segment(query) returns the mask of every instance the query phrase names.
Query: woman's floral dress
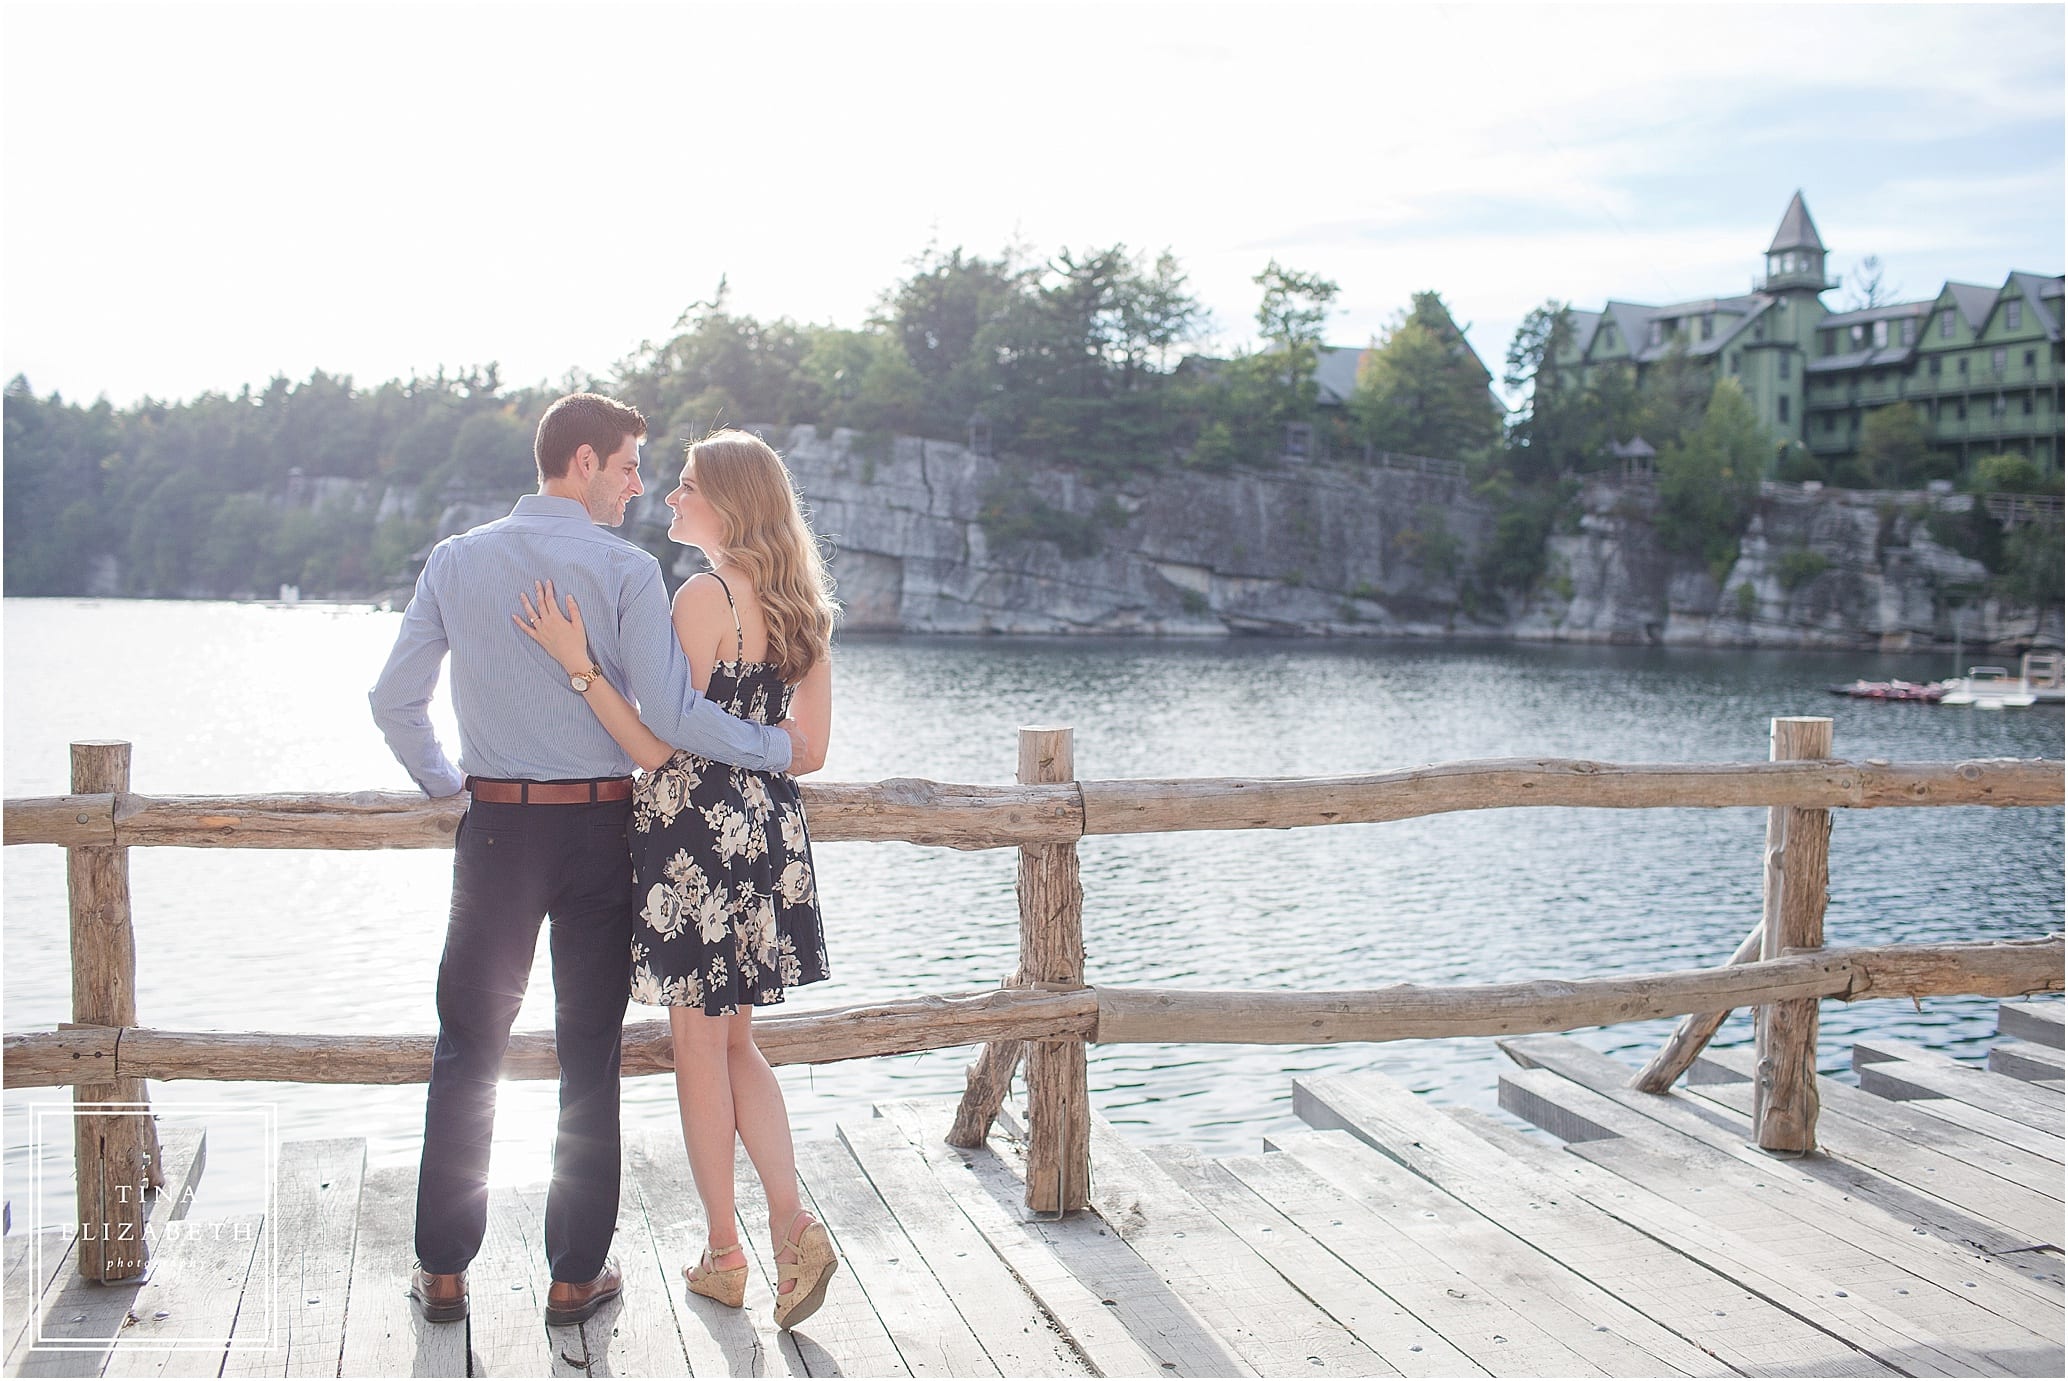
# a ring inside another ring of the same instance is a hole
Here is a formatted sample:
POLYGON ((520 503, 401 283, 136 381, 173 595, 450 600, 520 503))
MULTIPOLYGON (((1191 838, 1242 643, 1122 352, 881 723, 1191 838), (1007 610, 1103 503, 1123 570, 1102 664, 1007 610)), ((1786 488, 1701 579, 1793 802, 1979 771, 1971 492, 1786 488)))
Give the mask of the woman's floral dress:
MULTIPOLYGON (((640 908, 632 941, 632 1000, 646 1005, 699 1007, 709 1016, 732 1016, 742 1004, 758 1006, 782 1003, 786 988, 823 980, 829 975, 805 818, 794 777, 728 766, 679 750, 659 769, 644 775, 635 789, 631 841, 640 908)), ((774 663, 744 661, 742 640, 733 661, 716 664, 705 695, 738 717, 773 725, 787 717, 791 693, 774 663)))

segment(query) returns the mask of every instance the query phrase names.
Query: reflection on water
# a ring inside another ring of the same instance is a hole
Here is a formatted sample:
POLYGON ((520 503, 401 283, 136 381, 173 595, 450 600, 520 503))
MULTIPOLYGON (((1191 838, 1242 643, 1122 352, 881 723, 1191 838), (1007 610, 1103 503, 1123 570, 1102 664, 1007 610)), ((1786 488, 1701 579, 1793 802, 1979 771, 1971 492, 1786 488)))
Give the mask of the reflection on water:
MULTIPOLYGON (((1320 775, 1501 755, 1635 761, 1763 760, 1771 715, 1831 714, 1839 755, 1910 760, 2062 755, 2060 710, 1993 712, 1838 700, 1822 690, 1829 681, 1943 676, 1942 657, 1274 641, 1193 642, 849 638, 837 653, 836 732, 824 778, 1010 781, 1019 724, 1074 725, 1080 777, 1320 775)), ((1759 916, 1763 811, 1514 809, 1322 829, 1089 838, 1080 847, 1092 982, 1269 988, 1477 983, 1701 966, 1722 960, 1759 916)), ((135 742, 134 788, 149 793, 407 788, 367 716, 364 698, 400 616, 363 609, 73 601, 7 601, 6 795, 61 794, 69 739, 122 736, 135 742)), ((142 849, 132 852, 141 1021, 160 1028, 428 1032, 449 876, 449 854, 142 849)), ((2061 924, 2062 812, 1951 808, 1839 813, 1833 825, 1829 938, 1835 944, 2041 935, 2061 924)), ((800 1009, 993 985, 1015 966, 1014 855, 847 842, 818 849, 834 978, 794 994, 800 1009)), ((1186 1140, 1218 1153, 1255 1149, 1264 1133, 1289 1126, 1292 1074, 1380 1067, 1442 1100, 1492 1110, 1501 1056, 1486 1039, 1334 1047, 1095 1046, 1090 1081, 1098 1109, 1145 1140, 1186 1140)), ((15 1032, 69 1017, 62 854, 26 847, 7 853, 5 1027, 15 1032)), ((421 1127, 422 1089, 154 1084, 156 1101, 274 1100, 283 1138, 365 1134, 376 1163, 412 1160, 421 1127)), ((785 1071, 783 1079, 802 1133, 822 1136, 878 1099, 959 1093, 967 1050, 785 1071)), ((1824 1006, 1824 1068, 1843 1071, 1853 1034, 1872 1031, 1975 1051, 1993 1030, 1994 1003, 1976 999, 1824 1006)), ((554 1104, 550 1084, 505 1085, 495 1174, 511 1181, 543 1180, 554 1104)), ((670 1080, 627 1082, 627 1123, 669 1128, 676 1115, 670 1080)), ((1672 1025, 1659 1021, 1580 1034, 1595 1047, 1640 1059, 1672 1025)), ((7 1095, 9 1178, 25 1167, 29 1103, 55 1093, 7 1095)), ((544 947, 519 1027, 551 1026, 544 947)), ((240 1177, 236 1147, 217 1147, 206 1192, 231 1196, 240 1177)), ((1743 1016, 1721 1038, 1750 1038, 1743 1016)))

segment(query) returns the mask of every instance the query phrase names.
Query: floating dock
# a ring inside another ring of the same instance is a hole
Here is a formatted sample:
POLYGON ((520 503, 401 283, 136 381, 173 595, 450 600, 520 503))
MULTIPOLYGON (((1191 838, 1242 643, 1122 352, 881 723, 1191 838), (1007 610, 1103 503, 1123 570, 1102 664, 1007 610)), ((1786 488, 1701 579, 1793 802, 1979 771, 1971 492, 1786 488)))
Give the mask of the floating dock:
POLYGON ((845 1260, 822 1310, 793 1334, 772 1328, 767 1236, 752 1174, 741 1162, 741 1230, 754 1266, 746 1310, 732 1312, 686 1292, 679 1273, 701 1241, 701 1218, 680 1144, 659 1138, 631 1143, 615 1250, 626 1274, 625 1296, 579 1328, 544 1327, 543 1189, 495 1192, 466 1322, 424 1324, 408 1300, 414 1169, 366 1169, 363 1141, 295 1142, 282 1148, 274 1213, 174 1232, 205 1155, 200 1137, 166 1137, 171 1182, 152 1211, 163 1240, 146 1282, 101 1287, 78 1279, 64 1235, 6 1237, 6 1374, 237 1376, 681 1375, 2044 1376, 2063 1375, 2063 1005, 2006 1002, 1988 1067, 1877 1039, 1855 1047, 1859 1085, 1820 1078, 1819 1152, 1781 1160, 1751 1146, 1751 1052, 1710 1051, 1680 1092, 1651 1096, 1625 1087, 1632 1070, 1564 1037, 1532 1036, 1502 1042, 1519 1067, 1501 1078, 1501 1105, 1551 1134, 1540 1137, 1468 1110, 1440 1109, 1375 1073, 1295 1080, 1295 1107, 1313 1129, 1269 1137, 1260 1154, 1211 1158, 1184 1147, 1140 1147, 1101 1123, 1092 1130, 1093 1210, 1056 1219, 1028 1213, 1017 1123, 972 1152, 943 1144, 953 1103, 889 1104, 798 1150, 801 1178, 845 1260))

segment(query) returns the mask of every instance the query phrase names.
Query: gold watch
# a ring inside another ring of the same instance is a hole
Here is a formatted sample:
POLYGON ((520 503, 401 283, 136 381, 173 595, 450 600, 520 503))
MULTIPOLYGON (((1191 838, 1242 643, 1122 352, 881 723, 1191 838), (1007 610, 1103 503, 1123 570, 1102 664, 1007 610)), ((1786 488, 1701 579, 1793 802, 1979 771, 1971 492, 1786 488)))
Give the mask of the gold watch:
POLYGON ((592 664, 587 670, 570 674, 570 687, 574 692, 585 694, 594 682, 602 678, 603 674, 599 666, 592 664))

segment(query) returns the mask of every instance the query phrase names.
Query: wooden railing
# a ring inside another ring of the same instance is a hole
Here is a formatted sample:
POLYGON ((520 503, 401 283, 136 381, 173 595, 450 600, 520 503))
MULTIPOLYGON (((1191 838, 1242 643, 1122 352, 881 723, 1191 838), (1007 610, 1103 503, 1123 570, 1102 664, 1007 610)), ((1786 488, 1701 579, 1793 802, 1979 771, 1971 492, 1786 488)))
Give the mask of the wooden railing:
MULTIPOLYGON (((1686 1020, 1636 1082, 1657 1092, 1670 1085, 1732 1008, 1758 1007, 1759 1144, 1793 1154, 1815 1147, 1817 1006, 1820 1001, 1944 995, 2014 996, 2062 990, 2063 939, 1824 949, 1822 931, 1830 809, 1960 805, 2061 806, 2063 763, 2039 760, 1898 763, 1832 760, 1829 719, 1775 719, 1770 762, 1730 764, 1612 764, 1547 758, 1459 762, 1365 776, 1076 781, 1070 729, 1021 729, 1016 786, 965 786, 910 780, 802 786, 815 840, 897 840, 965 849, 1018 847, 1019 956, 1017 972, 999 989, 756 1019, 757 1039, 773 1063, 816 1063, 982 1043, 949 1139, 965 1146, 981 1143, 1024 1057, 1029 1098, 1028 1205, 1052 1213, 1086 1206, 1089 1189, 1087 1042, 1323 1043, 1546 1032, 1679 1015, 1686 1020), (1768 807, 1763 920, 1721 968, 1588 979, 1340 991, 1199 991, 1086 985, 1076 840, 1089 835, 1212 829, 1268 829, 1395 820, 1463 810, 1544 807, 1768 807)), ((153 798, 129 792, 129 744, 74 743, 71 795, 6 801, 5 843, 63 845, 69 856, 74 1021, 58 1030, 5 1036, 6 1087, 74 1086, 80 1220, 112 1225, 80 1248, 80 1272, 103 1280, 142 1269, 145 1234, 119 1231, 151 1166, 144 1079, 390 1084, 428 1080, 434 1036, 164 1031, 138 1026, 126 850, 146 846, 349 849, 450 847, 464 804, 397 792, 153 798)), ((673 1068, 666 1022, 628 1024, 622 1069, 633 1077, 673 1068)), ((507 1078, 557 1077, 550 1032, 514 1033, 503 1070, 507 1078)))

